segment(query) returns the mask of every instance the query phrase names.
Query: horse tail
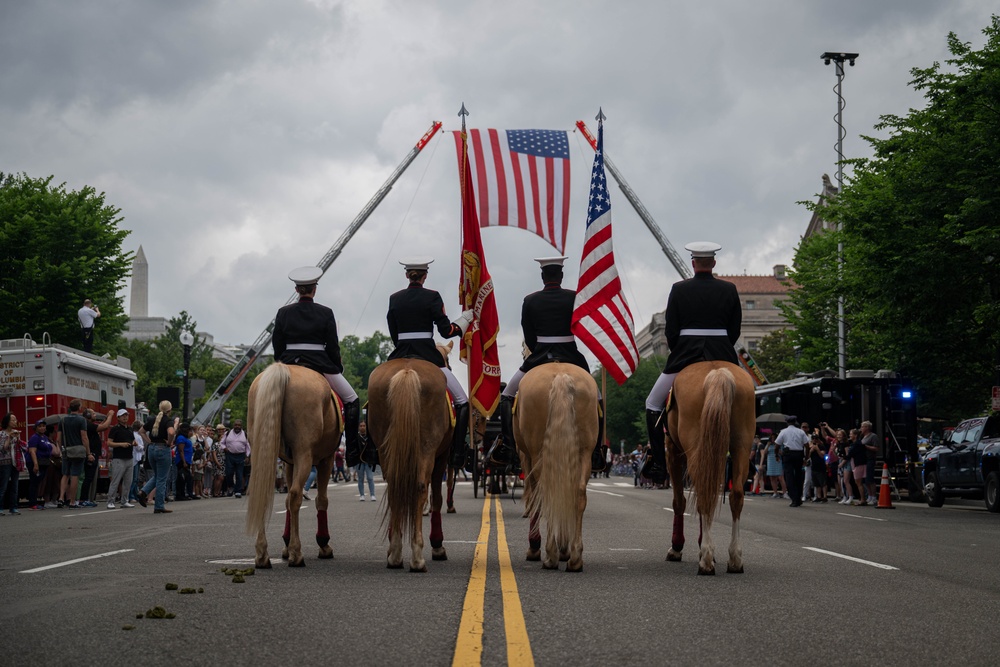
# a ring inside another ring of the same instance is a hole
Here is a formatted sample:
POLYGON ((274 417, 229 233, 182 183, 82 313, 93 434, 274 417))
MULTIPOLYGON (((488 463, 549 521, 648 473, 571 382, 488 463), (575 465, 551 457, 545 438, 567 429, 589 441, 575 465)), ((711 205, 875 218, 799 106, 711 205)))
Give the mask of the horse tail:
POLYGON ((577 523, 576 519, 581 460, 578 443, 576 411, 576 396, 577 390, 572 377, 565 373, 560 373, 554 377, 549 390, 547 419, 541 452, 539 484, 530 500, 529 514, 533 515, 538 510, 560 550, 567 548, 576 538, 577 523))
POLYGON ((281 363, 274 363, 255 379, 252 403, 248 407, 248 436, 253 445, 253 461, 249 486, 245 529, 247 534, 256 535, 266 526, 272 513, 274 493, 274 482, 280 445, 282 437, 282 422, 284 398, 291 376, 288 366, 281 363))
POLYGON ((736 391, 736 382, 729 369, 720 368, 710 371, 706 376, 703 384, 704 400, 701 421, 701 443, 688 457, 689 475, 697 492, 697 507, 700 514, 710 516, 715 512, 718 505, 718 492, 725 475, 726 455, 730 448, 731 413, 736 391))
POLYGON ((379 451, 387 483, 386 494, 387 500, 383 514, 383 523, 388 516, 387 534, 391 536, 396 530, 405 537, 411 531, 418 511, 423 509, 416 504, 421 483, 426 481, 418 478, 421 431, 420 433, 421 384, 419 375, 415 370, 408 368, 395 374, 390 381, 387 396, 387 404, 390 412, 389 427, 379 451))

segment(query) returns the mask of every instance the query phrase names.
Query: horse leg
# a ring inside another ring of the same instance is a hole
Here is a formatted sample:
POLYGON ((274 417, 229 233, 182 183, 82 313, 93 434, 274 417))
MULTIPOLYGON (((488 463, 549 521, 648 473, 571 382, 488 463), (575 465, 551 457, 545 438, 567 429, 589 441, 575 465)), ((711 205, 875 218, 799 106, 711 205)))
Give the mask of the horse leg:
POLYGON ((714 550, 714 545, 711 534, 712 518, 712 514, 701 514, 699 511, 699 518, 701 528, 699 542, 700 543, 698 573, 700 575, 715 575, 714 550))
POLYGON ((418 487, 417 496, 412 508, 413 517, 411 527, 410 543, 411 547, 411 557, 410 572, 419 572, 423 573, 427 571, 426 562, 423 555, 424 542, 422 531, 423 514, 418 510, 428 502, 428 493, 427 476, 422 474, 420 483, 418 487))
MULTIPOLYGON (((729 549, 729 557, 727 568, 727 573, 743 573, 742 548, 740 534, 740 518, 744 502, 744 489, 742 483, 737 484, 736 480, 745 479, 748 466, 736 465, 734 470, 732 490, 730 496, 730 501, 732 521, 731 539, 729 549)), ((744 461, 746 456, 744 451, 744 461)))
POLYGON ((548 529, 546 534, 545 551, 545 556, 542 565, 543 569, 549 569, 558 570, 560 559, 560 553, 552 530, 548 529))
MULTIPOLYGON (((281 559, 287 561, 289 558, 289 548, 291 529, 291 514, 289 502, 290 495, 286 495, 285 506, 285 523, 282 537, 284 545, 282 550, 281 559)), ((288 486, 289 494, 290 494, 293 478, 292 474, 293 470, 292 464, 284 463, 285 477, 285 482, 288 486)))
MULTIPOLYGON (((431 495, 431 522, 430 541, 432 548, 432 560, 439 561, 447 560, 447 554, 443 544, 443 534, 441 520, 442 492, 441 485, 441 471, 438 466, 444 466, 444 459, 439 459, 440 463, 436 464, 432 476, 431 495)), ((454 469, 449 469, 449 476, 453 479, 454 469)), ((452 507, 449 512, 453 511, 452 507)))
POLYGON ((317 512, 317 527, 316 540, 319 547, 319 559, 333 559, 333 549, 329 546, 330 538, 327 510, 329 501, 328 496, 328 484, 333 465, 333 458, 331 457, 319 463, 317 467, 317 495, 315 504, 317 512))
POLYGON ((304 484, 312 467, 304 464, 296 466, 289 465, 286 470, 291 469, 292 475, 288 482, 288 492, 286 501, 287 511, 286 519, 290 529, 290 533, 288 545, 288 567, 303 567, 305 563, 302 553, 299 524, 299 511, 301 507, 304 484))
POLYGON ((673 497, 672 509, 674 514, 671 547, 668 551, 666 561, 678 562, 682 560, 682 551, 685 543, 684 530, 684 513, 686 506, 686 500, 684 496, 683 469, 680 459, 680 454, 671 442, 671 454, 668 458, 668 465, 673 497))
POLYGON ((402 558, 402 532, 398 516, 394 516, 390 515, 389 521, 390 525, 389 532, 389 547, 387 551, 387 568, 392 569, 399 569, 403 567, 402 558))
POLYGON ((541 548, 541 537, 539 527, 539 514, 537 511, 530 517, 529 530, 529 548, 526 554, 526 561, 541 561, 541 556, 540 550, 541 548))
POLYGON ((256 542, 256 548, 255 567, 261 569, 270 569, 272 566, 269 558, 268 551, 267 542, 264 530, 259 530, 256 542))
POLYGON ((456 511, 454 504, 454 490, 457 479, 457 471, 453 468, 449 468, 448 472, 447 487, 447 513, 455 513, 456 511))

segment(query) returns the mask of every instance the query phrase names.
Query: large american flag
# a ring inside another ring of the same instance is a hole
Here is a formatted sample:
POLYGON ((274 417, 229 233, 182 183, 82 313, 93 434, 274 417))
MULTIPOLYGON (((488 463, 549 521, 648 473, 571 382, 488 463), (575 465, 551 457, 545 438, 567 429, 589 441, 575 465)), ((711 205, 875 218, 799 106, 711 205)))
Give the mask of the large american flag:
POLYGON ((622 384, 634 372, 639 358, 633 332, 634 326, 630 310, 622 292, 621 283, 615 264, 612 242, 611 204, 605 175, 603 151, 603 123, 599 127, 597 148, 593 167, 588 209, 587 228, 580 266, 579 280, 572 321, 572 332, 594 354, 618 384, 622 384))
MULTIPOLYGON (((468 152, 478 204, 479 226, 507 226, 528 230, 540 236, 555 247, 561 254, 564 250, 569 218, 570 179, 569 145, 567 131, 471 129, 468 133, 468 152)), ((461 132, 454 131, 460 164, 463 158, 461 132)))

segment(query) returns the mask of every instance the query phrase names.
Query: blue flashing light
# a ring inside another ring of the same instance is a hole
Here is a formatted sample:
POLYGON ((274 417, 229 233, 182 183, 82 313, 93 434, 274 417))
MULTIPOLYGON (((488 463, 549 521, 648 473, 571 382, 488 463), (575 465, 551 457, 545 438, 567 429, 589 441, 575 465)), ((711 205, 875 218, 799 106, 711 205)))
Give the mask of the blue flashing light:
POLYGON ((912 392, 909 390, 902 390, 901 395, 902 399, 908 399, 912 398, 912 392))

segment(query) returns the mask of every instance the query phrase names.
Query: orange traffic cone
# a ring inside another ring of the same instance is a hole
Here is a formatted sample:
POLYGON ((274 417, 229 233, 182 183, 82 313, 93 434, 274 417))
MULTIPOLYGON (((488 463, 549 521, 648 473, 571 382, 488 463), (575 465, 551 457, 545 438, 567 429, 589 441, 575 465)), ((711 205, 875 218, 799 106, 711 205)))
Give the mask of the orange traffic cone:
POLYGON ((895 509, 891 500, 891 489, 887 464, 884 464, 881 480, 879 498, 877 506, 877 509, 895 509))

